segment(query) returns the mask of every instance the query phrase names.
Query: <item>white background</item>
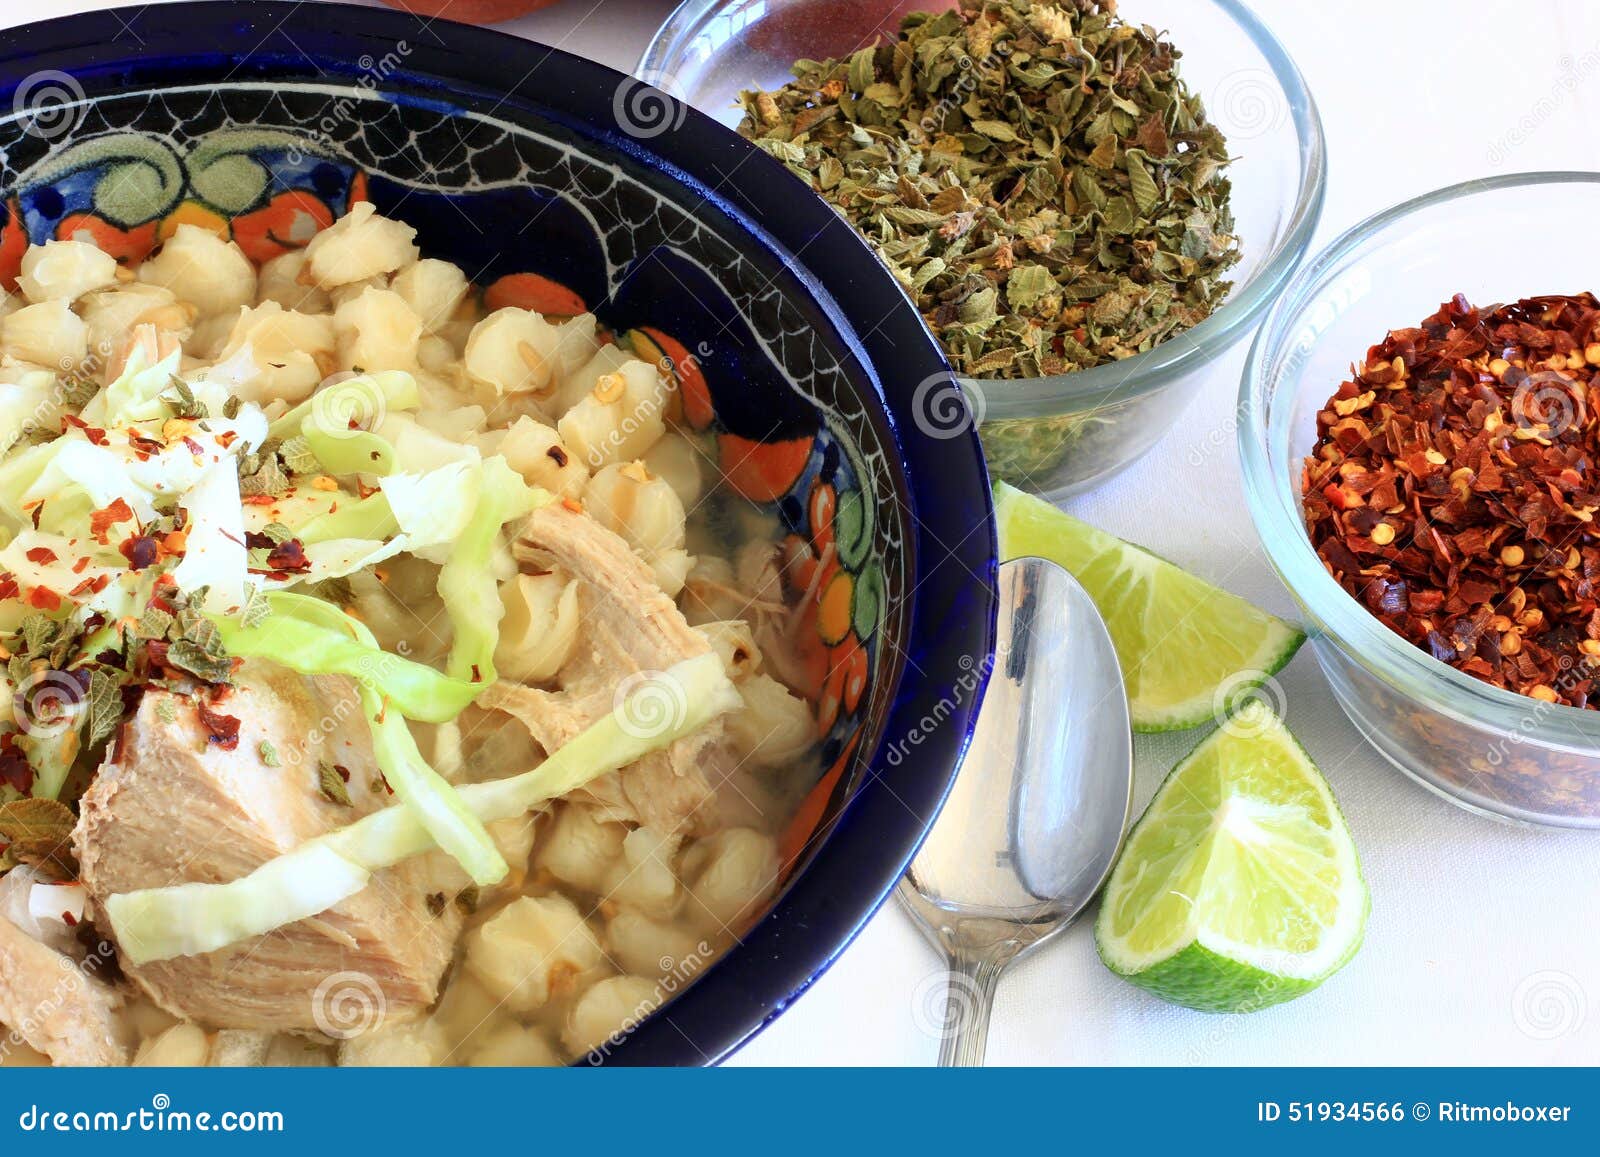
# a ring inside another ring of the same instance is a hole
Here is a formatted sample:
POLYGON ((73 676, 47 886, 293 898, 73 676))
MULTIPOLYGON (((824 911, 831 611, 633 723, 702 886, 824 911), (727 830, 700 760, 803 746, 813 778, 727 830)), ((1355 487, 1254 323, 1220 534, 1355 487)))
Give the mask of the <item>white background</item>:
MULTIPOLYGON (((1411 784, 1371 752, 1332 702, 1308 649, 1282 675, 1290 723, 1335 786, 1361 852, 1374 903, 1365 945, 1353 962, 1322 989, 1289 1005, 1242 1017, 1207 1016, 1163 1004, 1113 978, 1097 961, 1087 923, 1071 929, 1004 978, 991 1030, 991 1064, 1596 1064, 1600 1055, 1600 835, 1514 829, 1467 815, 1411 784)), ((1331 160, 1319 244, 1379 208, 1440 186, 1500 171, 1600 167, 1600 5, 1581 0, 1440 2, 1253 0, 1297 61, 1320 105, 1331 160)), ((1167 438, 1123 476, 1069 505, 1076 514, 1137 541, 1271 610, 1290 614, 1289 600, 1265 565, 1245 508, 1230 440, 1197 469, 1189 454, 1232 414, 1244 352, 1242 345, 1216 366, 1206 388, 1167 438)), ((901 912, 890 904, 805 997, 733 1061, 739 1064, 924 1064, 933 1062, 938 961, 901 912)), ((672 0, 561 0, 552 8, 507 27, 629 71, 672 0)), ((1196 738, 1192 735, 1139 738, 1137 807, 1196 738)), ((5 0, 0 25, 106 6, 96 0, 5 0)), ((1594 249, 1595 221, 1571 240, 1594 249)), ((1125 0, 1124 11, 1137 20, 1137 0, 1125 0)))

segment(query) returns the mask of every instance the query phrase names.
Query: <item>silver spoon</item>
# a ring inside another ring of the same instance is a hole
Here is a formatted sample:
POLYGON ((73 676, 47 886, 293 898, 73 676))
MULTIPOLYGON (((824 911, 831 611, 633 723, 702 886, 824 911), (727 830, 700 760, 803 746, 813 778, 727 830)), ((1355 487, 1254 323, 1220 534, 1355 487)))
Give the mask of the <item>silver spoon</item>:
POLYGON ((940 1065, 982 1065, 996 983, 1007 965, 1068 926, 1096 894, 1112 867, 1127 827, 1132 791, 1131 728, 1120 668, 1104 623, 1086 592, 1064 568, 1037 557, 1006 562, 999 570, 1000 609, 995 664, 972 738, 953 789, 930 834, 898 888, 899 897, 927 938, 947 956, 949 975, 940 1065))

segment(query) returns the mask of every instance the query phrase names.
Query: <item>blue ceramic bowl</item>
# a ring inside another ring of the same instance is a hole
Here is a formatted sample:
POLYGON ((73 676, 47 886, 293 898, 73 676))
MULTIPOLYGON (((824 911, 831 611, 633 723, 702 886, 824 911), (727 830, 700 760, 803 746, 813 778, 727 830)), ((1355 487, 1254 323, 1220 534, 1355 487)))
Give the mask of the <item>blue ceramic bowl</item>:
POLYGON ((600 65, 492 31, 365 7, 206 1, 91 13, 0 32, 0 188, 0 284, 12 283, 25 245, 86 230, 118 257, 136 262, 182 221, 224 230, 258 261, 298 245, 360 198, 416 226, 423 251, 456 261, 499 303, 569 314, 588 309, 679 378, 685 420, 714 433, 730 484, 780 515, 796 548, 818 554, 824 586, 849 583, 848 616, 809 607, 800 635, 824 731, 824 772, 784 842, 790 869, 780 900, 734 949, 608 1055, 614 1063, 697 1063, 720 1060, 786 1007, 827 967, 889 893, 939 809, 970 731, 993 644, 995 544, 983 458, 938 350, 884 268, 822 201, 800 195, 777 163, 688 107, 600 65))

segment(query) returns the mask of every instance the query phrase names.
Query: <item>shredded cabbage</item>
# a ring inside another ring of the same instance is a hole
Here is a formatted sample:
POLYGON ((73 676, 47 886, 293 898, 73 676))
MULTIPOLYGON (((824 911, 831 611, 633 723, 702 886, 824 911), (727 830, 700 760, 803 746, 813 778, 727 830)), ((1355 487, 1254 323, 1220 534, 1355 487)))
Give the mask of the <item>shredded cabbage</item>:
POLYGON ((276 593, 266 596, 272 615, 264 626, 246 628, 226 618, 213 618, 231 655, 268 658, 302 674, 340 673, 355 679, 372 733, 376 763, 400 802, 416 812, 432 839, 462 865, 474 882, 484 887, 503 879, 510 870, 481 821, 462 803, 455 789, 423 759, 405 722, 406 712, 388 695, 391 690, 422 718, 453 718, 481 688, 472 689, 472 695, 431 670, 381 651, 368 628, 323 601, 307 596, 276 593))
POLYGON ((291 408, 272 422, 269 431, 271 438, 286 439, 302 433, 308 421, 321 425, 338 417, 339 405, 331 404, 328 395, 335 392, 349 399, 350 416, 359 416, 362 411, 383 412, 416 409, 422 402, 414 377, 403 371, 380 371, 326 384, 310 397, 291 408))
MULTIPOLYGON (((109 896, 105 906, 119 944, 135 965, 212 951, 318 913, 361 891, 374 872, 431 849, 435 843, 421 819, 409 808, 386 808, 344 828, 306 842, 238 880, 222 884, 187 884, 109 896)), ((652 734, 626 724, 639 696, 658 694, 658 687, 642 687, 531 771, 497 781, 462 786, 455 792, 478 819, 486 823, 517 816, 656 751, 742 703, 715 651, 677 664, 661 677, 677 681, 686 710, 670 729, 652 734)))
POLYGON ((170 410, 160 399, 171 387, 171 379, 178 374, 181 364, 181 349, 152 364, 142 343, 134 342, 122 373, 84 406, 78 417, 92 426, 125 427, 135 422, 168 416, 170 410))
POLYGON ((308 419, 302 429, 310 449, 325 470, 334 475, 365 474, 384 476, 394 472, 396 457, 394 448, 377 435, 364 431, 328 432, 308 419))
POLYGON ((0 382, 0 455, 8 450, 30 430, 42 428, 60 411, 62 404, 55 374, 44 370, 21 371, 16 382, 0 382))
POLYGON ((479 470, 479 491, 472 516, 440 570, 436 587, 453 626, 453 643, 447 666, 452 677, 491 684, 497 678, 493 662, 503 610, 493 556, 500 543, 500 529, 507 521, 524 516, 552 499, 547 492, 527 485, 500 455, 485 460, 479 470))
POLYGON ((232 457, 224 457, 213 464, 185 494, 182 501, 187 513, 185 555, 171 573, 176 584, 186 592, 207 588, 202 610, 219 613, 234 610, 244 604, 248 574, 248 557, 236 462, 232 457))
POLYGON ((371 684, 387 702, 389 709, 406 718, 433 723, 452 721, 485 687, 454 679, 432 668, 381 650, 364 625, 318 598, 286 592, 274 592, 265 596, 271 617, 257 626, 245 627, 234 617, 211 615, 229 655, 266 658, 304 674, 338 674, 371 684))

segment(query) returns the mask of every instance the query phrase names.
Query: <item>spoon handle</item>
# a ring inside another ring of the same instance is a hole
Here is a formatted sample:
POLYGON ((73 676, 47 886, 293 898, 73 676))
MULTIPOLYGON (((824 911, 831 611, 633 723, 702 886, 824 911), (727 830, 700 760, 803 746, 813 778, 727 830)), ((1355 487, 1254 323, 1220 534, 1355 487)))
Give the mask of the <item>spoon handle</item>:
POLYGON ((974 960, 953 955, 948 958, 948 982, 945 1015, 938 1064, 945 1067, 978 1067, 984 1064, 990 1018, 997 982, 1004 964, 987 960, 974 960))

